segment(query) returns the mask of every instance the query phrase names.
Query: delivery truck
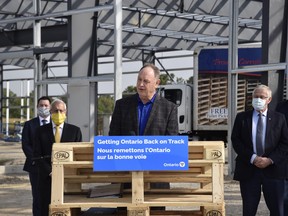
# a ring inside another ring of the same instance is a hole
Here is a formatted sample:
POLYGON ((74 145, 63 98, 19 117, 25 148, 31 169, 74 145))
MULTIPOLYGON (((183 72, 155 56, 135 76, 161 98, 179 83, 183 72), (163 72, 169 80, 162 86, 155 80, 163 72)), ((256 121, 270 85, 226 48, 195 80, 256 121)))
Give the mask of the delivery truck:
MULTIPOLYGON (((227 140, 227 135, 228 103, 228 47, 203 47, 195 50, 193 58, 194 60, 194 71, 190 73, 193 78, 193 84, 177 84, 161 85, 159 91, 162 96, 175 103, 178 107, 179 134, 188 135, 190 140, 223 140, 226 144, 227 140)), ((237 102, 238 112, 247 110, 252 108, 251 104, 252 98, 252 91, 260 83, 261 75, 260 71, 255 73, 238 74, 237 102)), ((238 65, 241 66, 261 64, 261 47, 242 47, 238 48, 238 65)))

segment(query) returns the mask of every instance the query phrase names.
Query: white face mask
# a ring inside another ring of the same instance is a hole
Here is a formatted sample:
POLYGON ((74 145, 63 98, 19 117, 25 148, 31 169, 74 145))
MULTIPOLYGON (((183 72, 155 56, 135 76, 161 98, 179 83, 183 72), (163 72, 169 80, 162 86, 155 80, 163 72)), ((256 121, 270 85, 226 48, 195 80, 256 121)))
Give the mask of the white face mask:
POLYGON ((252 103, 253 108, 257 111, 261 111, 261 110, 265 109, 266 105, 266 99, 257 98, 253 98, 252 103))
POLYGON ((45 107, 38 107, 37 110, 38 115, 42 117, 43 118, 45 118, 49 116, 50 114, 50 109, 45 107))

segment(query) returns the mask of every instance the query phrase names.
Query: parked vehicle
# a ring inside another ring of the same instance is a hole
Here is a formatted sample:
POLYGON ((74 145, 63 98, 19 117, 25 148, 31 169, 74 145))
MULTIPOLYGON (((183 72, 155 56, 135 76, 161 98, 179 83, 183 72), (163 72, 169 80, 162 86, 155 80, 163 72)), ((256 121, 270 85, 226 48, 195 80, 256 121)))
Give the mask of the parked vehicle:
MULTIPOLYGON (((179 134, 188 134, 190 139, 197 140, 220 140, 227 141, 228 99, 228 47, 205 47, 195 50, 194 57, 194 72, 190 74, 193 78, 193 85, 189 84, 173 84, 160 86, 160 94, 164 97, 178 105, 179 130, 179 134)), ((237 102, 238 112, 251 109, 252 91, 260 82, 261 72, 238 75, 238 87, 237 102)), ((261 64, 261 47, 241 47, 238 51, 238 66, 261 64)))

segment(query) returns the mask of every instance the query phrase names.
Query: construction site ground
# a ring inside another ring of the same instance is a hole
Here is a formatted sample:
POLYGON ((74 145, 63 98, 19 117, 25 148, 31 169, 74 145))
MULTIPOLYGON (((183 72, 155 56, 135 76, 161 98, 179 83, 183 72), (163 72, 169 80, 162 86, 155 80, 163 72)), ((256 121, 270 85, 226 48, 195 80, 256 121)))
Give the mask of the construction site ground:
MULTIPOLYGON (((32 207, 32 200, 31 189, 29 181, 28 174, 22 170, 25 159, 25 157, 22 151, 21 143, 5 142, 0 142, 0 216, 31 216, 32 214, 31 205, 32 207)), ((237 181, 232 180, 231 176, 227 175, 227 165, 226 163, 224 173, 226 173, 224 177, 224 192, 226 211, 226 216, 238 216, 242 215, 242 203, 240 194, 239 189, 239 185, 237 181)), ((262 196, 261 201, 259 205, 257 215, 262 216, 270 215, 268 211, 262 196)))

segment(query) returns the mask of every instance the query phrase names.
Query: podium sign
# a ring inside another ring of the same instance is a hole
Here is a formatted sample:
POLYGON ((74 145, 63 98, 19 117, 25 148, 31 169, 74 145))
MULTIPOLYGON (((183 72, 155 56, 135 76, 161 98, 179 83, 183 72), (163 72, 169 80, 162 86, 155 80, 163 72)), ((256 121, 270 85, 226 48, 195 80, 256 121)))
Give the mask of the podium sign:
POLYGON ((93 171, 138 171, 173 170, 188 170, 189 167, 188 162, 188 136, 95 136, 94 141, 94 152, 93 171))

